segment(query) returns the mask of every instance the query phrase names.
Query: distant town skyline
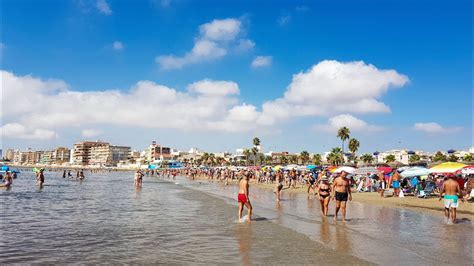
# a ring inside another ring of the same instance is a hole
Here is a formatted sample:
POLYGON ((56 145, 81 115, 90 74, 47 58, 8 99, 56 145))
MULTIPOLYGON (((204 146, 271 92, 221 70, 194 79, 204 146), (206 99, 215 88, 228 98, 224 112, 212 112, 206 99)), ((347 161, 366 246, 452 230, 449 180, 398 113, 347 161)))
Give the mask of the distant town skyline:
POLYGON ((230 151, 251 146, 252 137, 260 137, 265 150, 297 152, 304 150, 321 153, 342 145, 335 132, 339 127, 348 126, 352 136, 360 141, 359 153, 399 149, 438 151, 469 149, 474 141, 472 131, 472 2, 463 0, 419 2, 407 1, 298 1, 278 2, 268 6, 265 2, 169 1, 140 1, 88 0, 84 1, 2 1, 2 33, 0 42, 2 119, 1 144, 4 151, 9 148, 49 149, 60 146, 70 147, 80 140, 101 140, 143 151, 154 139, 164 145, 182 150, 194 147, 213 152, 230 151))

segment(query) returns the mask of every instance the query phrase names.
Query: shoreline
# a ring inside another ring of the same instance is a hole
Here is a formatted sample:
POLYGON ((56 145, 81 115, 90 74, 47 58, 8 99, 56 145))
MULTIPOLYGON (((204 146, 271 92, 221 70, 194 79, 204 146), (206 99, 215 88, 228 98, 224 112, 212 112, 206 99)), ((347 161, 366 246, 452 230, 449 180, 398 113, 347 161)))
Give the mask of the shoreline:
MULTIPOLYGON (((413 196, 407 196, 403 198, 393 197, 387 197, 381 198, 378 192, 352 192, 353 202, 357 202, 365 204, 370 204, 382 207, 411 210, 420 213, 424 213, 444 217, 443 206, 443 201, 439 201, 439 197, 421 198, 417 198, 413 196)), ((457 219, 474 219, 474 204, 466 201, 464 202, 460 202, 457 212, 457 219)), ((286 186, 282 189, 282 193, 286 193, 307 194, 307 187, 287 188, 286 186)), ((252 186, 272 191, 275 189, 275 184, 261 183, 256 183, 253 179, 250 185, 250 190, 252 186)), ((204 176, 196 176, 194 181, 211 181, 215 183, 217 180, 214 179, 210 180, 204 176)), ((239 184, 237 180, 233 180, 229 181, 229 185, 235 186, 239 184)), ((310 193, 309 199, 314 200, 318 197, 310 193)), ((189 180, 193 181, 193 180, 186 177, 189 180)), ((218 181, 222 183, 225 181, 218 181)))

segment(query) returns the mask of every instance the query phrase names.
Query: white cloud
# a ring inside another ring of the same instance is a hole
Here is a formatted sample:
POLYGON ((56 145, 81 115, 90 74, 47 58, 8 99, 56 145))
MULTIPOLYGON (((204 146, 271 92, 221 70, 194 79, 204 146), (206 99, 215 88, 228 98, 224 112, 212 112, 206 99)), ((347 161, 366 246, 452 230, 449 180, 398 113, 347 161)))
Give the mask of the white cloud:
POLYGON ((240 39, 238 42, 237 46, 236 44, 236 50, 240 52, 245 52, 251 50, 255 47, 255 42, 249 39, 240 39))
POLYGON ((200 35, 195 41, 193 48, 182 56, 168 55, 162 55, 155 58, 156 63, 160 65, 161 69, 179 69, 189 64, 194 64, 214 60, 226 56, 230 47, 237 50, 250 50, 255 45, 252 40, 244 39, 237 40, 237 37, 243 32, 242 23, 240 20, 233 18, 218 20, 216 19, 200 26, 200 35))
POLYGON ((403 86, 410 81, 406 76, 398 73, 394 70, 381 70, 372 65, 359 61, 346 63, 342 62, 325 60, 311 67, 308 71, 295 74, 283 97, 272 101, 265 102, 262 107, 263 111, 263 115, 262 119, 268 123, 273 123, 278 120, 301 116, 323 116, 344 113, 385 113, 390 112, 390 108, 382 102, 378 100, 391 89, 403 86))
POLYGON ((348 127, 351 131, 356 132, 374 132, 383 130, 384 128, 380 126, 371 125, 366 122, 351 115, 347 114, 342 114, 329 118, 327 124, 319 125, 315 125, 313 128, 318 131, 335 132, 342 127, 348 127))
POLYGON ((251 66, 254 68, 259 68, 271 66, 272 62, 272 57, 270 56, 258 56, 252 61, 251 66))
POLYGON ((38 140, 47 140, 52 139, 57 137, 57 135, 54 131, 46 129, 36 128, 28 128, 21 124, 17 123, 10 123, 3 125, 0 129, 3 138, 29 139, 38 140))
MULTIPOLYGON (((10 72, 2 71, 2 85, 3 97, 10 99, 15 99, 15 104, 10 108, 4 108, 3 120, 24 125, 28 125, 33 129, 58 129, 72 127, 95 128, 102 125, 112 125, 148 128, 167 128, 185 130, 245 131, 255 127, 255 117, 258 113, 255 106, 242 105, 236 97, 239 93, 238 85, 230 81, 217 81, 206 79, 188 85, 187 91, 180 91, 149 81, 139 81, 127 91, 108 90, 104 91, 91 91, 83 92, 71 90, 65 82, 54 80, 44 80, 27 76, 16 76, 10 72), (240 116, 245 110, 247 114, 252 113, 251 123, 240 116), (249 113, 249 108, 254 111, 249 113)), ((97 131, 88 130, 81 133, 89 136, 97 131)))
POLYGON ((445 133, 450 133, 457 132, 463 129, 461 128, 463 127, 444 127, 437 123, 433 122, 429 122, 427 123, 415 123, 413 127, 416 131, 421 131, 432 134, 445 133))
POLYGON ((112 11, 109 5, 106 1, 107 0, 97 0, 96 3, 96 7, 99 12, 106 15, 111 15, 112 13, 112 11))
POLYGON ((280 26, 284 26, 286 25, 290 22, 291 18, 291 16, 289 15, 286 15, 279 17, 277 21, 280 26))
POLYGON ((235 94, 239 94, 239 89, 237 84, 233 82, 229 81, 216 81, 208 79, 205 79, 188 85, 188 91, 193 92, 199 93, 203 95, 209 95, 222 96, 235 94))
POLYGON ((96 129, 84 129, 83 131, 82 129, 81 135, 86 138, 91 138, 96 137, 104 133, 100 130, 96 129))
MULTIPOLYGON (((284 122, 289 119, 304 116, 333 116, 326 125, 319 125, 321 129, 329 129, 345 124, 355 130, 366 130, 373 131, 381 129, 352 116, 356 113, 368 113, 387 112, 391 109, 379 100, 389 89, 403 86, 409 79, 393 70, 380 70, 373 66, 360 62, 343 63, 335 61, 322 61, 307 71, 296 74, 282 97, 264 103, 261 107, 243 103, 238 97, 240 90, 236 82, 205 79, 189 84, 185 90, 178 90, 146 80, 140 81, 127 90, 80 91, 72 90, 65 81, 50 79, 42 79, 30 76, 17 76, 10 72, 0 71, 1 86, 0 103, 5 99, 15 99, 14 103, 7 108, 2 108, 2 118, 5 124, 27 125, 18 136, 23 137, 31 134, 37 138, 42 135, 53 136, 52 130, 74 127, 99 129, 103 125, 149 128, 161 128, 185 130, 206 130, 236 132, 257 130, 264 131, 284 122)), ((196 54, 206 54, 202 50, 196 54)))
POLYGON ((119 41, 114 41, 112 45, 112 48, 117 51, 120 51, 124 49, 123 43, 119 41))

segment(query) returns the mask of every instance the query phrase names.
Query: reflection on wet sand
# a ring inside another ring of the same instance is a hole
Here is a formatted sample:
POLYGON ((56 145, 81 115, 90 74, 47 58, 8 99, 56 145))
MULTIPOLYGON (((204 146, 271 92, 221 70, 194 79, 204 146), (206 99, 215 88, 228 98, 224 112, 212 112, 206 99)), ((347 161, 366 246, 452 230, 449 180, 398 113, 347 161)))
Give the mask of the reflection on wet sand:
POLYGON ((243 223, 241 224, 236 224, 234 230, 236 239, 237 239, 240 257, 241 259, 241 265, 250 265, 250 254, 252 242, 252 227, 251 223, 243 223))

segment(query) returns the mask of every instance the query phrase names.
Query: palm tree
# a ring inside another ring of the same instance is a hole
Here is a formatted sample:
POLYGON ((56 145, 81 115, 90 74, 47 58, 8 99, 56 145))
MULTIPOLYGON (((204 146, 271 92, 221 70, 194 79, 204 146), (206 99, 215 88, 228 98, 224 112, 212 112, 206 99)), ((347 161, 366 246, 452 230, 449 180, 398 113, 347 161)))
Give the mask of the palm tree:
POLYGON ((312 159, 314 164, 317 165, 321 165, 322 163, 322 156, 319 154, 314 154, 312 159))
POLYGON ((456 155, 452 154, 448 157, 448 161, 451 162, 457 162, 459 159, 456 155))
POLYGON ((349 139, 350 135, 350 129, 344 126, 339 129, 337 133, 337 137, 341 139, 342 141, 342 151, 344 154, 344 144, 347 139, 349 139))
POLYGON ((264 159, 265 163, 265 164, 270 165, 273 163, 273 159, 272 156, 265 156, 265 161, 264 159))
POLYGON ((258 150, 257 146, 254 146, 251 150, 253 157, 254 161, 254 165, 257 165, 257 158, 258 150))
POLYGON ((302 151, 300 154, 300 158, 302 162, 302 164, 306 164, 309 161, 310 157, 309 153, 306 151, 302 151))
POLYGON ((356 158, 355 155, 360 145, 360 142, 356 139, 355 138, 351 138, 349 141, 349 142, 348 146, 351 153, 351 156, 354 162, 356 158))
POLYGON ((363 162, 367 164, 371 164, 374 158, 372 155, 367 153, 368 154, 363 154, 360 158, 363 162))
POLYGON ((440 162, 446 162, 447 160, 446 154, 445 156, 442 152, 438 151, 434 156, 432 159, 434 162, 442 161, 440 162))
POLYGON ((204 163, 206 166, 210 157, 209 153, 205 152, 201 157, 200 160, 201 158, 201 163, 204 163))
POLYGON ((260 146, 260 139, 257 137, 256 136, 253 140, 253 146, 256 147, 260 146))
POLYGON ((396 160, 396 159, 395 155, 392 154, 385 157, 386 164, 387 163, 395 162, 396 160))
POLYGON ((467 154, 463 157, 463 161, 468 162, 472 162, 473 160, 473 155, 471 154, 467 154))
POLYGON ((329 154, 328 153, 327 159, 330 164, 337 166, 341 165, 344 161, 343 153, 341 148, 333 148, 329 154))
POLYGON ((411 155, 409 158, 409 162, 411 163, 415 163, 420 161, 421 159, 420 155, 419 155, 415 153, 416 154, 411 155))
POLYGON ((243 154, 245 155, 246 159, 246 164, 248 167, 249 163, 249 157, 251 153, 252 152, 248 149, 244 149, 243 154))

